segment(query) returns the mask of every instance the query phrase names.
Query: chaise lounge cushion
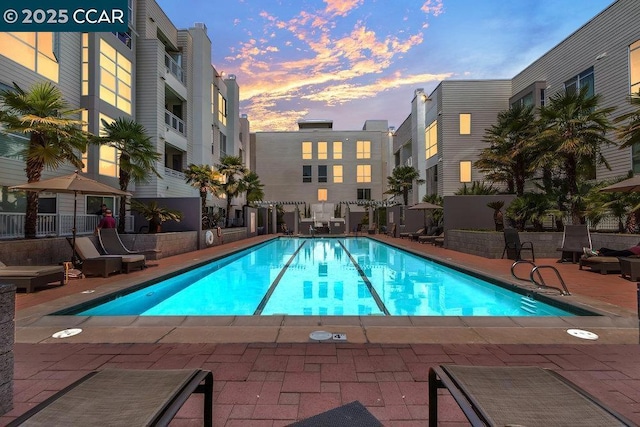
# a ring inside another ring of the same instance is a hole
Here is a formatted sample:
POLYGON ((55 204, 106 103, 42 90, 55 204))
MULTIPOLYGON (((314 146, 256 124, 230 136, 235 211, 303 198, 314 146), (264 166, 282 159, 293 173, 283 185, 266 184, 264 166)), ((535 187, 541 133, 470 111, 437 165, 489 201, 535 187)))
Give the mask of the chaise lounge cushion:
POLYGON ((596 271, 602 274, 607 274, 610 272, 620 272, 620 263, 617 257, 600 256, 596 256, 588 257, 584 256, 580 258, 579 264, 579 268, 581 271, 584 265, 590 267, 591 271, 596 271))
POLYGON ((52 282, 64 283, 64 270, 62 266, 7 266, 0 261, 0 283, 12 283, 18 288, 22 288, 31 293, 36 287, 46 285, 52 282))

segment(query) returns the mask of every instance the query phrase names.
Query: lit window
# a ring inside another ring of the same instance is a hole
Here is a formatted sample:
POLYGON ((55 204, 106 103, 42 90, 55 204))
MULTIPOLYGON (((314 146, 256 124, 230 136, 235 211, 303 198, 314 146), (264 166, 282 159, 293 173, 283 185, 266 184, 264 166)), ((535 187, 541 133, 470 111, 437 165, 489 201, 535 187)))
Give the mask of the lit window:
POLYGON ((437 154, 437 121, 433 121, 431 125, 425 129, 426 159, 432 157, 437 154))
POLYGON ((54 51, 54 33, 48 32, 40 32, 36 33, 30 32, 19 33, 5 32, 0 34, 0 54, 21 65, 55 82, 58 82, 59 74, 59 66, 54 51))
MULTIPOLYGON (((101 145, 99 152, 99 174, 112 177, 119 177, 119 154, 120 154, 116 148, 106 145, 101 145)), ((103 120, 108 123, 114 122, 115 120, 101 113, 99 117, 100 129, 99 135, 104 136, 105 132, 103 124, 103 120)))
POLYGON ((333 165, 333 182, 336 183, 342 183, 343 181, 343 166, 341 165, 333 165))
POLYGON ((639 40, 630 45, 629 50, 630 77, 631 93, 637 93, 640 88, 640 40, 639 40))
MULTIPOLYGON (((81 119, 83 123, 82 128, 85 132, 88 132, 88 122, 89 114, 88 110, 84 109, 81 112, 81 119)), ((88 170, 88 151, 86 147, 82 154, 82 159, 83 165, 82 172, 86 173, 88 170)))
POLYGON ((310 142, 302 142, 302 159, 312 159, 312 143, 310 142))
POLYGON ((460 134, 462 135, 466 135, 471 134, 471 114, 465 113, 463 113, 459 115, 460 123, 460 134))
POLYGON ((85 96, 89 95, 89 37, 88 33, 82 33, 82 67, 81 71, 82 77, 82 92, 81 94, 85 96))
POLYGON ((470 161, 460 161, 460 182, 463 183, 467 183, 471 182, 471 170, 472 162, 470 161))
POLYGON ((333 144, 333 159, 342 159, 342 142, 340 141, 334 141, 333 144))
POLYGON ((312 170, 311 165, 303 165, 303 182, 312 182, 312 170))
POLYGON ((325 165, 318 165, 318 182, 326 183, 327 181, 327 166, 325 165))
POLYGON ((214 84, 211 84, 211 111, 212 115, 215 115, 215 88, 214 84))
POLYGON ((226 126, 227 122, 227 100, 223 97, 221 93, 218 93, 218 118, 221 125, 226 126))
POLYGON ((318 151, 318 159, 327 159, 327 142, 319 142, 317 143, 318 151))
POLYGON ((317 190, 319 191, 317 192, 318 196, 318 201, 327 201, 328 190, 326 189, 321 189, 323 188, 317 190))
POLYGON ((100 44, 100 98, 106 102, 131 115, 131 103, 132 95, 131 88, 132 84, 131 71, 131 62, 123 55, 105 41, 101 39, 100 44))
POLYGON ((359 159, 368 159, 371 157, 370 146, 370 141, 357 141, 356 148, 356 158, 359 159))
POLYGON ((357 183, 371 182, 371 165, 357 165, 357 183))

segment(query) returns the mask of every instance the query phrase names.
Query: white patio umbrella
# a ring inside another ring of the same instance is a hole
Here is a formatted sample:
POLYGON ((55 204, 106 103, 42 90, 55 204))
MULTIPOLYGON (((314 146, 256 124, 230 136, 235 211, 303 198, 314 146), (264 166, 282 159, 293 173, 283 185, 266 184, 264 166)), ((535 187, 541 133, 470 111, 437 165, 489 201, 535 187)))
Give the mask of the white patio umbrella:
POLYGON ((72 241, 73 252, 72 261, 75 261, 75 247, 76 231, 77 209, 77 194, 84 194, 106 195, 125 196, 131 196, 130 193, 115 188, 78 174, 78 170, 72 174, 10 187, 11 190, 17 190, 39 192, 44 191, 58 193, 74 193, 74 199, 72 241))

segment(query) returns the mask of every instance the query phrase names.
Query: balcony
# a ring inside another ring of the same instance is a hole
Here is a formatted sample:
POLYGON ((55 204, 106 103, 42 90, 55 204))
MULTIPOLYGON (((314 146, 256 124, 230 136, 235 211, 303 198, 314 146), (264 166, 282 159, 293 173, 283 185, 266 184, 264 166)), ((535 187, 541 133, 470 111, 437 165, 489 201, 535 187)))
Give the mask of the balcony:
POLYGON ((186 125, 184 121, 173 114, 169 111, 165 109, 165 119, 166 131, 164 137, 166 142, 183 151, 187 151, 186 125))
POLYGON ((182 99, 186 100, 188 96, 186 85, 185 72, 171 56, 165 53, 165 74, 161 77, 165 80, 165 84, 182 99))
MULTIPOLYGON (((36 229, 36 237, 72 236, 73 220, 73 214, 38 214, 36 229)), ((8 213, 0 212, 0 239, 7 239, 24 238, 24 229, 25 213, 8 213)), ((98 215, 92 214, 78 214, 76 218, 77 235, 87 235, 93 233, 100 219, 98 215)), ((125 223, 125 231, 130 232, 134 231, 133 216, 126 216, 125 223)))
POLYGON ((184 70, 182 68, 171 56, 165 53, 165 65, 168 72, 184 85, 186 83, 184 70))

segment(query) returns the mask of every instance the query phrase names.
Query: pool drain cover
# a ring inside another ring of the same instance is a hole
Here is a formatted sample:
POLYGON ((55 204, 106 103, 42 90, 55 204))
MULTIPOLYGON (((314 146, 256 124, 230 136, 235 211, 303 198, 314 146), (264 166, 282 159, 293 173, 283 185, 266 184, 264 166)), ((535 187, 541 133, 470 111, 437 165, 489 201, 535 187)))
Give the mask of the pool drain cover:
POLYGON ((60 331, 57 332, 52 335, 53 338, 65 338, 73 336, 81 333, 83 329, 77 328, 73 328, 71 329, 67 329, 60 331))
POLYGON ((332 339, 333 335, 331 332, 323 331, 314 331, 309 334, 310 339, 318 341, 322 341, 332 339))
POLYGON ((592 340, 596 340, 599 338, 598 335, 592 332, 584 330, 578 329, 569 329, 568 328, 567 333, 575 337, 583 339, 592 340))

